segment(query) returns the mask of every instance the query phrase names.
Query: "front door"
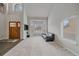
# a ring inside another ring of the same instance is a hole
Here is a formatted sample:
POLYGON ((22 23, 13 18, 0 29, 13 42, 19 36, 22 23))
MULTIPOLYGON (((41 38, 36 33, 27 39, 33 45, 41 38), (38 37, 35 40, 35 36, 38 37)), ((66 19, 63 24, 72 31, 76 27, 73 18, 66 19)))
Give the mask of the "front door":
POLYGON ((9 24, 9 39, 20 39, 20 22, 19 21, 15 22, 17 21, 10 21, 9 24))

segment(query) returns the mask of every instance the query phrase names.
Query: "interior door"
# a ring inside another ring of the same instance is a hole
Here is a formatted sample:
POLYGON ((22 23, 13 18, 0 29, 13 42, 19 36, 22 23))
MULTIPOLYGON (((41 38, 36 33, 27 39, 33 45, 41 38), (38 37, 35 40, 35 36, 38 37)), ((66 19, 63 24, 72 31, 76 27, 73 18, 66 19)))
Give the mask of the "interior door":
POLYGON ((15 22, 17 21, 10 21, 9 24, 9 39, 20 39, 20 22, 19 21, 15 22))

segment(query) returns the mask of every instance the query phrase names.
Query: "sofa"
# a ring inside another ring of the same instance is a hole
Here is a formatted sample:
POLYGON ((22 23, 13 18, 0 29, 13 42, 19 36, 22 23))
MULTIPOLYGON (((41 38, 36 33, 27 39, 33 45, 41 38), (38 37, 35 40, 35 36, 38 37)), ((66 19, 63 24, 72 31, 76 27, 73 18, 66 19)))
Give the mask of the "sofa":
POLYGON ((51 42, 55 40, 55 34, 48 32, 46 33, 42 33, 43 40, 44 38, 46 42, 51 42))

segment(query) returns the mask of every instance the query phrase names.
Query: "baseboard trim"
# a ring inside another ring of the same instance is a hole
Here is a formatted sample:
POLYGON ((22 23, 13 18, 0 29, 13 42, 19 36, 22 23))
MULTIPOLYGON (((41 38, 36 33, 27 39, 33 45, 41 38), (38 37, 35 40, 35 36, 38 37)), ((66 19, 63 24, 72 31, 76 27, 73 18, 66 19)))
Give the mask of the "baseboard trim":
POLYGON ((79 56, 79 54, 78 54, 75 52, 74 52, 70 49, 66 47, 65 49, 66 49, 76 56, 79 56))
POLYGON ((72 53, 73 55, 78 56, 79 56, 79 53, 78 55, 75 51, 74 53, 70 48, 65 47, 65 46, 55 41, 57 44, 61 46, 65 49, 66 49, 72 53))

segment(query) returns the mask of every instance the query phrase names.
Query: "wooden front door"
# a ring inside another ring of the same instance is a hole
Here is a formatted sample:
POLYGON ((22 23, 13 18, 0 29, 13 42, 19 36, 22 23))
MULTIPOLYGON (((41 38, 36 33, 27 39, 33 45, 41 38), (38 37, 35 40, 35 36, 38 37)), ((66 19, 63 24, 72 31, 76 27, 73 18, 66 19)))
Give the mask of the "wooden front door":
POLYGON ((19 21, 15 22, 17 21, 10 21, 9 24, 9 39, 20 39, 20 22, 19 21))

